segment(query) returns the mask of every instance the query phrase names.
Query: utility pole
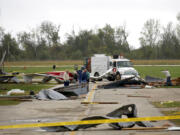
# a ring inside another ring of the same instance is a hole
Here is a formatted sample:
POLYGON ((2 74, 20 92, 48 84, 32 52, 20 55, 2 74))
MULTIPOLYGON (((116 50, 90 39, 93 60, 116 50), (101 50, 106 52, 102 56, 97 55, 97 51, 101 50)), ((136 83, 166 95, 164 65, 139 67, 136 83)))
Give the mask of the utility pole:
POLYGON ((3 72, 4 68, 4 62, 6 55, 6 49, 2 56, 2 58, 0 62, 0 68, 3 72))

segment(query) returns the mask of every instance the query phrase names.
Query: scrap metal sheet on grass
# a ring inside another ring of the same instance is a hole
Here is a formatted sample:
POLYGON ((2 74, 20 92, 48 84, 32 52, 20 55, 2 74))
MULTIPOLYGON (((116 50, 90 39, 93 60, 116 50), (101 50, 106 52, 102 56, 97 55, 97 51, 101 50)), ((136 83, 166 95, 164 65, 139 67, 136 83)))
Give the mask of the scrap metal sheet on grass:
POLYGON ((145 79, 145 81, 149 83, 150 82, 164 82, 165 80, 161 78, 152 77, 150 76, 146 76, 145 79))
POLYGON ((63 100, 67 99, 67 97, 60 93, 53 90, 42 90, 38 93, 37 98, 37 99, 42 100, 63 100))
POLYGON ((59 87, 52 90, 54 90, 68 97, 71 96, 77 96, 85 94, 89 93, 88 92, 88 87, 89 87, 88 83, 81 83, 83 84, 72 85, 65 87, 59 87))

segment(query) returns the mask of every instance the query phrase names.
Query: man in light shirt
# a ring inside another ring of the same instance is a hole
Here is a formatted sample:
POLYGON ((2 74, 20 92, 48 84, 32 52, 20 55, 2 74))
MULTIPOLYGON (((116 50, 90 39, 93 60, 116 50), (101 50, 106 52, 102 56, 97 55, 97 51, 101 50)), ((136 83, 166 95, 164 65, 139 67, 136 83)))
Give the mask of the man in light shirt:
POLYGON ((64 74, 63 79, 64 77, 64 84, 65 88, 67 86, 69 86, 69 72, 67 70, 64 74))
POLYGON ((171 77, 171 75, 169 71, 168 70, 162 71, 160 71, 166 75, 166 86, 172 86, 171 77))

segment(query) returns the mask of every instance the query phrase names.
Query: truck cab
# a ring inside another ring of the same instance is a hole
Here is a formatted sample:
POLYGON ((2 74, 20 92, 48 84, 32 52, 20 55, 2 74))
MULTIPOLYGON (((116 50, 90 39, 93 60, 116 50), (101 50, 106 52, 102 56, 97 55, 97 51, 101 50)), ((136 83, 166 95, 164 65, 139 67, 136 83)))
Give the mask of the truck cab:
POLYGON ((117 58, 115 59, 111 59, 110 64, 110 69, 112 69, 112 71, 107 75, 107 79, 111 81, 116 80, 114 79, 119 80, 129 78, 135 76, 139 76, 137 71, 133 68, 133 64, 132 63, 129 59, 121 58, 117 58))

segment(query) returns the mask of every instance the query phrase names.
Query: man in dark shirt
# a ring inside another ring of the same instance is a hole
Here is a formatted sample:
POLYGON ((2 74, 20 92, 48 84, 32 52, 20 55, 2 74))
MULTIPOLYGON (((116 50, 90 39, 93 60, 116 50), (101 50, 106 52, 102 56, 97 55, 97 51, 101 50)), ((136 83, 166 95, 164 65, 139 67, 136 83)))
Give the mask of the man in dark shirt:
POLYGON ((82 75, 82 82, 87 82, 88 81, 87 70, 88 69, 84 69, 82 75))
POLYGON ((86 68, 85 70, 84 68, 82 75, 82 81, 87 87, 87 91, 89 91, 89 73, 86 68))

